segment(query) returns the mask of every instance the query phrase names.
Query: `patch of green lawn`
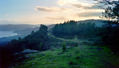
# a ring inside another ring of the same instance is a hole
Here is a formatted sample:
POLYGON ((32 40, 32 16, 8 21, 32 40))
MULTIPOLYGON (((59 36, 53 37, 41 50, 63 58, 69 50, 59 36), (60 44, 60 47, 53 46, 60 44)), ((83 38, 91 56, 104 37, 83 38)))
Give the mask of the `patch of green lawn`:
POLYGON ((117 57, 113 55, 112 55, 111 51, 107 48, 106 47, 90 46, 85 45, 83 46, 73 47, 66 50, 67 51, 62 53, 62 51, 63 50, 59 49, 50 50, 38 53, 30 54, 26 55, 31 57, 31 59, 24 61, 24 64, 19 65, 14 68, 108 68, 112 66, 113 67, 117 67, 119 63, 118 63, 119 61, 117 57))

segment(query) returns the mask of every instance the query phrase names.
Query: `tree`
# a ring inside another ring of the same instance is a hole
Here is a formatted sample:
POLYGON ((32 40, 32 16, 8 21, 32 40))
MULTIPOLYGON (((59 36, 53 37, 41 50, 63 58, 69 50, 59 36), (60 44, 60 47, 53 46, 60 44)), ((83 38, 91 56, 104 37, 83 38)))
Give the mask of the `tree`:
POLYGON ((105 9, 105 13, 104 11, 103 15, 106 19, 107 17, 109 21, 108 23, 110 24, 106 27, 106 31, 103 33, 102 34, 102 40, 105 45, 107 45, 107 47, 109 47, 115 54, 119 54, 119 0, 103 0, 99 2, 105 4, 106 8, 105 9))
POLYGON ((65 52, 66 50, 66 45, 65 41, 62 45, 62 52, 65 52))
POLYGON ((110 21, 116 21, 112 23, 119 23, 119 0, 98 0, 99 2, 104 4, 105 6, 105 10, 102 15, 104 15, 102 16, 106 18, 110 21))

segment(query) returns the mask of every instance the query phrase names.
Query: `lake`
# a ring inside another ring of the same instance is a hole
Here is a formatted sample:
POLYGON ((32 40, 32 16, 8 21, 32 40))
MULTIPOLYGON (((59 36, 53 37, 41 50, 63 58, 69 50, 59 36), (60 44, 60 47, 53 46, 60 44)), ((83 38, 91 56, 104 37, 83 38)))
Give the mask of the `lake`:
POLYGON ((12 32, 14 31, 0 31, 0 38, 5 37, 15 36, 19 34, 12 32))

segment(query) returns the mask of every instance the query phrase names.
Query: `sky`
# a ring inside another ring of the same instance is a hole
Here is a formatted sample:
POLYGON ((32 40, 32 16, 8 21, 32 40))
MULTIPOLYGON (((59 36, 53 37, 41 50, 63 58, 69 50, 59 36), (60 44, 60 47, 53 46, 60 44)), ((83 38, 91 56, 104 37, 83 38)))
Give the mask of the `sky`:
POLYGON ((99 8, 97 5, 98 5, 95 1, 91 0, 0 0, 0 24, 52 24, 61 23, 65 21, 73 20, 80 21, 78 20, 95 19, 101 19, 98 17, 102 15, 101 14, 104 10, 99 8))

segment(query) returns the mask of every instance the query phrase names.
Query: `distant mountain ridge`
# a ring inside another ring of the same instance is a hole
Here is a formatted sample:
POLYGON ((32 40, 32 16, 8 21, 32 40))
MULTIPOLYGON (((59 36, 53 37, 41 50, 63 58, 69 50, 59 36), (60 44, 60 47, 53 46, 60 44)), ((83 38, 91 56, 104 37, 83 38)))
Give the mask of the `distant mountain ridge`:
MULTIPOLYGON (((0 31, 15 31, 27 29, 32 29, 39 28, 40 24, 35 25, 27 24, 1 24, 0 27, 0 31)), ((109 22, 105 20, 100 20, 88 19, 90 20, 86 20, 76 21, 79 23, 95 23, 96 25, 100 25, 106 23, 104 22, 109 22)), ((49 29, 53 27, 53 26, 57 24, 52 24, 50 25, 46 25, 50 28, 49 29)))
POLYGON ((89 19, 90 20, 86 20, 78 21, 78 23, 93 23, 98 27, 102 27, 103 25, 108 23, 108 21, 106 20, 101 20, 89 19))
POLYGON ((25 29, 39 27, 35 25, 23 24, 3 24, 1 25, 0 26, 0 31, 10 31, 23 30, 25 29))
MULTIPOLYGON (((14 32, 18 34, 18 36, 9 37, 1 38, 0 39, 0 43, 3 42, 1 43, 9 41, 13 39, 15 39, 19 37, 23 37, 28 35, 29 34, 33 31, 37 31, 39 29, 40 25, 36 25, 26 24, 1 24, 0 27, 0 31, 10 31, 14 32)), ((103 26, 105 23, 106 22, 108 21, 104 20, 95 20, 91 19, 89 20, 77 21, 77 24, 82 23, 95 23, 96 26, 99 27, 103 26)), ((52 28, 57 24, 50 24, 52 25, 47 25, 48 29, 48 31, 50 31, 51 33, 52 28)))
MULTIPOLYGON (((2 37, 0 39, 0 45, 3 44, 4 44, 9 41, 13 39, 17 39, 18 37, 22 37, 26 36, 32 32, 33 31, 37 31, 39 29, 40 25, 36 25, 22 24, 4 24, 0 25, 0 31, 5 32, 12 32, 18 34, 14 36, 2 37)), ((3 34, 4 34, 4 33, 3 32, 3 34)), ((9 36, 9 33, 8 34, 9 36)))

